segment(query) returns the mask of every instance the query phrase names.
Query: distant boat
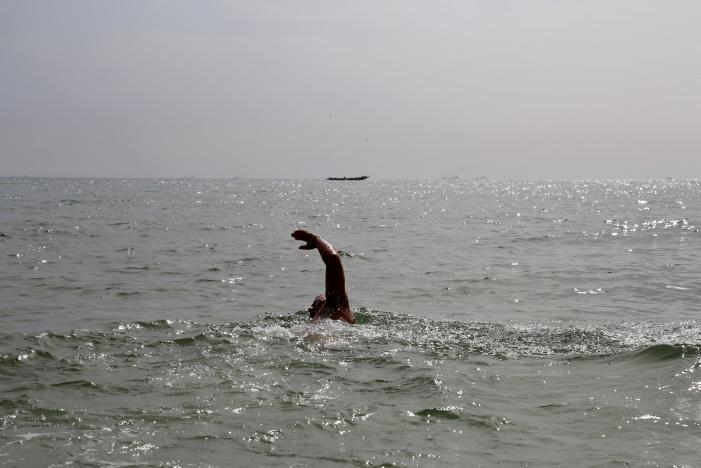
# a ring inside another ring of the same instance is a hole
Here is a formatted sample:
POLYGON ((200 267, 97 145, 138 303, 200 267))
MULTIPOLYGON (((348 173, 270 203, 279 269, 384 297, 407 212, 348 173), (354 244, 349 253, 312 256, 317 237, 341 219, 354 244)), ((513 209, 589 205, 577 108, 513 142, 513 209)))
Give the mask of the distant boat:
POLYGON ((343 180, 352 181, 360 181, 368 179, 369 176, 361 176, 357 177, 328 177, 327 180, 332 181, 345 181, 343 180))

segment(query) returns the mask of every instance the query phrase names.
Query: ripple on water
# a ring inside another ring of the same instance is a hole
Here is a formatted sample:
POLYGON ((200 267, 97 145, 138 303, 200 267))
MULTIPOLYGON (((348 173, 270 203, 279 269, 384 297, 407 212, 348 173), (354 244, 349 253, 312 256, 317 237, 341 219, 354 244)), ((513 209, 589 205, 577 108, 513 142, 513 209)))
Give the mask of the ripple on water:
MULTIPOLYGON (((437 321, 380 311, 360 310, 363 323, 353 327, 331 322, 310 327, 306 313, 265 316, 250 322, 218 324, 163 320, 114 323, 105 330, 78 330, 64 334, 47 332, 36 335, 5 335, 0 367, 9 362, 14 387, 3 386, 2 412, 3 442, 21 440, 21 434, 69 431, 91 441, 106 456, 111 443, 121 444, 121 459, 138 460, 152 452, 154 460, 178 444, 234 445, 260 464, 272 452, 295 453, 295 447, 345 442, 366 460, 387 458, 377 451, 377 443, 361 437, 385 437, 384 446, 399 444, 395 431, 418 447, 429 433, 459 448, 463 437, 480 440, 499 434, 522 434, 534 424, 553 423, 595 403, 573 400, 554 408, 548 384, 541 387, 544 403, 521 410, 524 401, 506 401, 528 379, 553 379, 559 374, 575 372, 575 366, 613 366, 617 374, 628 368, 642 375, 656 375, 663 369, 687 369, 698 360, 701 331, 694 321, 663 324, 585 323, 562 326, 557 323, 506 323, 437 321), (312 332, 325 339, 310 342, 303 339, 312 332), (533 371, 528 366, 544 371, 543 378, 533 371), (572 364, 545 366, 548 362, 572 364)), ((653 424, 652 419, 633 419, 650 414, 668 420, 657 408, 628 411, 631 424, 653 424)), ((678 377, 688 394, 699 394, 692 371, 678 377)), ((50 447, 60 439, 37 438, 50 447)), ((78 453, 78 442, 61 439, 78 453)), ((393 458, 403 463, 406 449, 393 458)), ((446 446, 436 450, 447 457, 446 446)), ((321 463, 312 456, 308 463, 321 463)))

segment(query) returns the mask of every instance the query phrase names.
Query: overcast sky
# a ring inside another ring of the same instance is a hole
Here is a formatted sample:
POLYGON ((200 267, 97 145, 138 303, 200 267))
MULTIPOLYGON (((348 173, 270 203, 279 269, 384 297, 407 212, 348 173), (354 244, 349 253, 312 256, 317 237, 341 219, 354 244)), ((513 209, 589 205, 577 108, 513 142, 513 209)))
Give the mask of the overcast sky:
POLYGON ((148 177, 233 177, 310 178, 367 174, 374 177, 405 178, 450 176, 504 178, 701 177, 701 1, 588 0, 378 1, 179 1, 175 0, 63 1, 3 0, 0 4, 0 175, 148 177))

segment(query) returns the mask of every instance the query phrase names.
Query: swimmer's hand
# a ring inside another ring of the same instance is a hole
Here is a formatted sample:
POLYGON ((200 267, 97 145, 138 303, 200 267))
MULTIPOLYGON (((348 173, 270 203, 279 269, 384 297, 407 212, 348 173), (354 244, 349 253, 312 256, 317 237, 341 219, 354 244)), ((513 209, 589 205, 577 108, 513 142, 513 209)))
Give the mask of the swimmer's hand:
POLYGON ((306 244, 299 247, 299 249, 308 250, 312 250, 318 247, 316 244, 318 237, 310 232, 303 230, 295 230, 291 235, 294 239, 306 242, 306 244))

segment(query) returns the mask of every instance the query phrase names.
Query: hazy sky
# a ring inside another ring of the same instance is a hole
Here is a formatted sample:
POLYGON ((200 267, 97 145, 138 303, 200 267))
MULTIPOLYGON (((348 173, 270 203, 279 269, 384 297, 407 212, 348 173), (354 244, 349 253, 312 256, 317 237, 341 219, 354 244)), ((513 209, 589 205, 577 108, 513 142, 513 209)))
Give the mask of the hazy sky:
POLYGON ((1 0, 0 5, 0 175, 151 177, 156 176, 314 178, 335 175, 409 178, 450 176, 508 178, 701 177, 701 1, 637 0, 330 1, 188 1, 166 0, 65 1, 1 0))

